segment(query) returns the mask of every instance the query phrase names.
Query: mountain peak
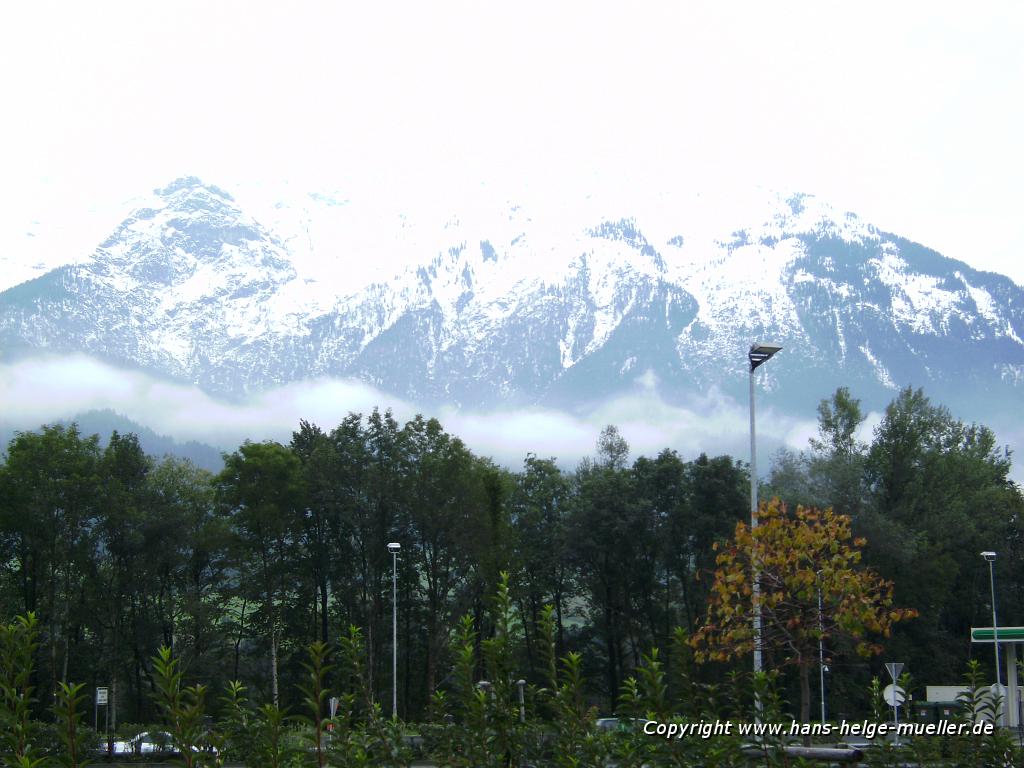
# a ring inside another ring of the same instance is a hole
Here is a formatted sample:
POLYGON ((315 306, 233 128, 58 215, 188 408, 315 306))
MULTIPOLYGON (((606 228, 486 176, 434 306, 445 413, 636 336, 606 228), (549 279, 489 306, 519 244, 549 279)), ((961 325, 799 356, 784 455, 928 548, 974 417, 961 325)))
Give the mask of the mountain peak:
MULTIPOLYGON (((229 193, 194 176, 184 176, 153 192, 155 197, 142 200, 99 247, 96 253, 96 261, 115 265, 132 274, 147 270, 153 265, 157 269, 149 276, 161 275, 164 282, 181 277, 181 268, 190 274, 196 264, 220 262, 237 258, 239 254, 254 250, 265 251, 264 244, 278 246, 276 239, 240 208, 229 193)), ((278 268, 287 270, 291 267, 286 258, 279 256, 272 260, 278 268)))
POLYGON ((162 198, 168 198, 173 197, 182 192, 193 194, 202 192, 209 193, 231 203, 235 202, 234 197, 222 189, 214 185, 205 183, 196 176, 183 176, 173 181, 162 189, 155 189, 153 193, 162 198))
MULTIPOLYGON (((364 216, 358 204, 332 207, 333 237, 307 259, 331 265, 322 274, 293 263, 292 239, 281 240, 246 212, 227 193, 191 175, 170 182, 129 215, 97 250, 92 262, 0 298, 0 345, 84 352, 168 374, 219 394, 234 395, 317 376, 356 378, 411 401, 476 407, 512 403, 573 406, 630 390, 650 370, 672 398, 715 387, 729 394, 744 383, 736 368, 750 339, 768 336, 786 345, 788 363, 765 374, 803 402, 813 402, 839 381, 877 403, 899 385, 934 385, 945 402, 973 398, 984 389, 991 404, 1019 398, 1024 375, 1024 301, 1019 288, 887 233, 813 195, 766 193, 730 213, 727 201, 664 200, 638 210, 602 202, 534 217, 515 207, 476 208, 407 227, 407 219, 364 216), (395 252, 404 258, 392 279, 360 284, 350 276, 367 260, 397 264, 395 252)), ((312 218, 298 228, 314 244, 312 218)))

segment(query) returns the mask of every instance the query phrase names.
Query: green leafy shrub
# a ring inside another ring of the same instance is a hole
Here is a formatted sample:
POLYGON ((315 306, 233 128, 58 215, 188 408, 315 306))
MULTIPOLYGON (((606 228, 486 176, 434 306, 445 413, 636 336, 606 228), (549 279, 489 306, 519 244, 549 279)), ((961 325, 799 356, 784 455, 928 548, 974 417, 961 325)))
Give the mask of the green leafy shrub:
POLYGON ((38 624, 34 612, 20 617, 9 623, 0 625, 0 743, 3 749, 2 755, 6 765, 24 766, 41 764, 38 747, 32 742, 33 726, 30 716, 34 701, 32 679, 34 653, 37 647, 38 624))

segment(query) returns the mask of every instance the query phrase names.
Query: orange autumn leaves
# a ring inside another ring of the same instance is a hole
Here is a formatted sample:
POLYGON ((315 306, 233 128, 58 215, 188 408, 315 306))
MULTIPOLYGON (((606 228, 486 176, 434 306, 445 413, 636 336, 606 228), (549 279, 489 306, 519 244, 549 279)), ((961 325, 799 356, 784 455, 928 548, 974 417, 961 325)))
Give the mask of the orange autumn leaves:
POLYGON ((698 659, 723 661, 755 650, 753 576, 757 572, 762 620, 761 648, 778 662, 805 667, 816 658, 819 638, 847 637, 854 642, 857 653, 868 656, 882 652, 880 646, 871 639, 888 636, 894 623, 917 615, 915 610, 893 607, 892 584, 860 565, 863 539, 853 539, 850 517, 812 508, 797 507, 793 514, 777 499, 761 505, 756 529, 742 522, 736 525, 734 539, 718 549, 706 623, 691 638, 698 659), (819 615, 818 606, 819 588, 823 607, 819 615))

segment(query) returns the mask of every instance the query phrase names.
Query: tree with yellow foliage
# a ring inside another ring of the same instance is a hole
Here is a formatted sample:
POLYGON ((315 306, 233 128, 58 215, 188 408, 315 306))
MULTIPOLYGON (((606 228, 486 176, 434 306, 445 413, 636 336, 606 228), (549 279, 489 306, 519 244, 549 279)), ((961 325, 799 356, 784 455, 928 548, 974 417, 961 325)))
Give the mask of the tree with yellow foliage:
POLYGON ((742 522, 737 524, 733 540, 718 550, 706 621, 692 637, 697 659, 723 661, 753 652, 757 641, 753 626, 755 608, 752 585, 755 574, 760 586, 761 628, 760 647, 772 663, 797 667, 800 676, 802 722, 810 720, 810 672, 818 660, 819 638, 832 648, 829 640, 841 636, 854 640, 859 655, 871 656, 883 650, 872 638, 888 637, 894 623, 917 615, 913 610, 893 607, 892 584, 860 565, 863 539, 853 539, 849 516, 798 506, 792 515, 777 498, 761 505, 756 529, 742 522))

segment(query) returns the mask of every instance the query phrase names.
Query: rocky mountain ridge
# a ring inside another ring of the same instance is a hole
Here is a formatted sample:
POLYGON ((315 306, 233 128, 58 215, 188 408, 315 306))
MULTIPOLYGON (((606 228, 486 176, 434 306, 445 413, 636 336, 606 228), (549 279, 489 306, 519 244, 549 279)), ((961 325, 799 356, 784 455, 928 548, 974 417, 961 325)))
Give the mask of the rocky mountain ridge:
POLYGON ((80 352, 187 383, 228 398, 315 376, 353 377, 411 402, 479 409, 537 404, 580 411, 617 394, 649 389, 676 402, 714 389, 742 398, 746 383, 745 351, 753 339, 782 343, 786 357, 764 368, 764 385, 779 392, 789 407, 807 409, 841 383, 871 403, 882 403, 900 386, 917 385, 953 407, 982 402, 989 412, 1019 401, 1024 381, 1024 290, 1005 277, 973 269, 804 195, 770 198, 765 215, 734 231, 708 234, 688 212, 668 210, 650 227, 642 217, 603 215, 566 222, 543 220, 512 204, 485 221, 454 218, 406 248, 421 255, 390 279, 346 286, 344 266, 386 251, 396 239, 382 232, 379 243, 316 254, 339 265, 337 284, 326 285, 297 269, 288 241, 253 218, 226 192, 190 176, 157 191, 116 227, 88 261, 64 266, 0 293, 0 345, 7 360, 37 352, 80 352))

